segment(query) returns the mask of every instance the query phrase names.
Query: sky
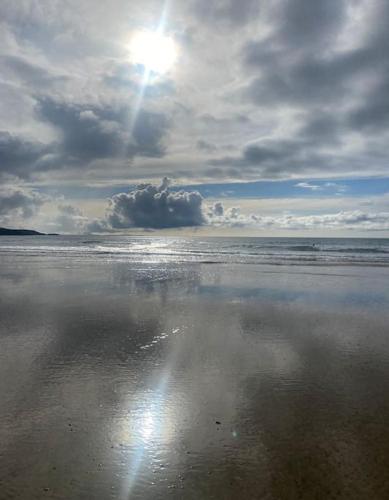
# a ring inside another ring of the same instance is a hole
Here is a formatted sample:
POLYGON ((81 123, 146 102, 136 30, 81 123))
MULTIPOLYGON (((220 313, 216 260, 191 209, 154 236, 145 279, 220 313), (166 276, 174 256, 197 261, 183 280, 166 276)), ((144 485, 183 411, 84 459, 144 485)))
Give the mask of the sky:
POLYGON ((294 235, 389 237, 389 181, 388 160, 389 126, 389 3, 385 0, 195 0, 114 0, 97 2, 90 0, 22 0, 0 3, 0 225, 64 233, 154 232, 169 234, 245 235, 259 236, 294 235))

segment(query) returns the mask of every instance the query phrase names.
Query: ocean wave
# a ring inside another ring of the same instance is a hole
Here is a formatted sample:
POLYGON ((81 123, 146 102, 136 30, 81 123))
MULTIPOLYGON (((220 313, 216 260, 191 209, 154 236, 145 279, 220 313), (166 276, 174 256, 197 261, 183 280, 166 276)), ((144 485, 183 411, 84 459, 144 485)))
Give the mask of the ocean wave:
POLYGON ((360 247, 362 248, 354 247, 350 247, 348 248, 329 248, 325 249, 326 252, 333 253, 344 253, 365 254, 389 254, 389 250, 386 250, 382 248, 376 248, 360 247))
POLYGON ((287 250, 304 252, 307 251, 320 251, 320 248, 316 247, 313 243, 313 245, 295 245, 287 247, 286 248, 287 250))
POLYGON ((226 263, 230 264, 319 265, 389 265, 389 240, 371 240, 369 246, 364 239, 352 239, 344 240, 338 239, 326 240, 322 239, 293 241, 287 238, 283 240, 276 238, 272 240, 261 238, 251 241, 235 239, 213 240, 208 239, 135 237, 102 237, 98 239, 74 237, 58 237, 50 243, 48 239, 17 239, 0 241, 0 254, 17 256, 50 258, 89 259, 126 262, 144 262, 216 264, 226 263))

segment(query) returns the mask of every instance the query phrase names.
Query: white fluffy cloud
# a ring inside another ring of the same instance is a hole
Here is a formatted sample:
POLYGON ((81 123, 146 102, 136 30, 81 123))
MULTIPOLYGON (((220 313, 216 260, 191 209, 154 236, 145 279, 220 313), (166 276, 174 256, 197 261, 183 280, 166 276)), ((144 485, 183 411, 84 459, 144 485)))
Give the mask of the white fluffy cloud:
POLYGON ((222 205, 220 208, 221 203, 216 203, 210 210, 208 214, 209 219, 209 224, 219 227, 242 227, 275 230, 273 229, 290 230, 350 230, 381 231, 389 231, 389 212, 369 212, 358 210, 341 211, 334 213, 326 213, 318 215, 299 215, 289 214, 277 216, 263 216, 254 213, 250 214, 242 214, 237 206, 225 210, 222 205), (216 211, 215 205, 219 205, 216 211))

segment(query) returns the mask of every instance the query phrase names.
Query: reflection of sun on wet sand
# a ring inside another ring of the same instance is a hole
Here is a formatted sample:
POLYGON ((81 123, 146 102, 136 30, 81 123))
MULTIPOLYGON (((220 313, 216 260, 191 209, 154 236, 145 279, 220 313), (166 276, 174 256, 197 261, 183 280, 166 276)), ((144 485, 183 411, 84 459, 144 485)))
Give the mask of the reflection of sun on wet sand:
POLYGON ((389 482, 385 480, 389 459, 389 439, 386 423, 389 417, 389 392, 386 387, 389 371, 388 313, 383 305, 388 298, 387 269, 321 269, 187 264, 158 266, 121 263, 73 263, 72 267, 62 265, 64 261, 52 259, 49 266, 46 261, 18 262, 10 274, 7 264, 1 266, 0 341, 0 439, 3 447, 0 456, 1 497, 29 499, 54 498, 205 498, 258 498, 281 499, 306 498, 383 499, 389 497, 389 482))

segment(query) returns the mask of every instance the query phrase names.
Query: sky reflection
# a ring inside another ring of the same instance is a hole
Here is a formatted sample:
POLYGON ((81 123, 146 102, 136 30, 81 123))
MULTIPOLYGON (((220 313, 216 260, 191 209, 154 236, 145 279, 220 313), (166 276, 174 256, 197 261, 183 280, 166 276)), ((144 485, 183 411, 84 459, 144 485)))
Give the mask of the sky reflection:
POLYGON ((387 312, 372 307, 368 301, 362 306, 329 302, 296 300, 292 294, 280 299, 202 293, 201 287, 224 286, 236 291, 237 280, 245 288, 309 291, 313 279, 322 293, 352 294, 363 286, 367 297, 376 271, 368 270, 365 274, 316 276, 312 274, 258 271, 248 266, 137 267, 122 263, 64 266, 61 259, 49 266, 37 262, 0 269, 0 393, 3 403, 0 409, 0 436, 7 461, 0 460, 0 474, 5 479, 4 493, 18 492, 21 499, 41 499, 44 487, 60 497, 105 499, 214 498, 252 498, 260 494, 279 500, 308 491, 311 499, 342 490, 341 498, 362 498, 360 492, 369 491, 367 498, 384 498, 389 488, 378 489, 389 459, 385 438, 389 404, 385 382, 388 376, 387 312), (359 473, 362 469, 370 472, 368 477, 359 473))

